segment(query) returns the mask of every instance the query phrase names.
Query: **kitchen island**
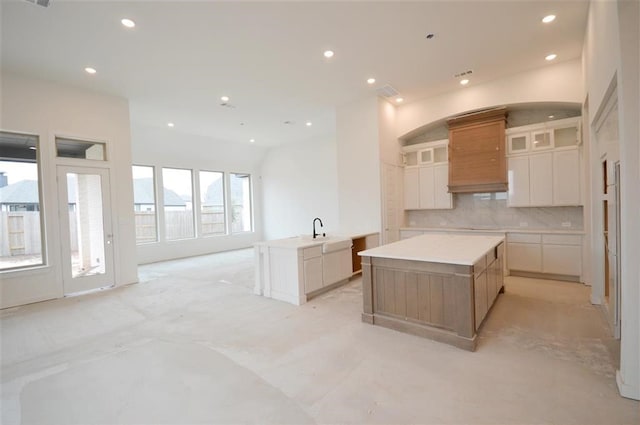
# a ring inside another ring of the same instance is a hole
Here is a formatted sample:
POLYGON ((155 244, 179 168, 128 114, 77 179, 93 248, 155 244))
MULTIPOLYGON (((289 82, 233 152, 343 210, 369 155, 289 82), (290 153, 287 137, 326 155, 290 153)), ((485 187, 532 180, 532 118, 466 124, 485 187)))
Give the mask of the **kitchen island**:
POLYGON ((493 304, 499 292, 503 291, 503 269, 504 235, 471 235, 428 234, 359 252, 362 258, 363 286, 363 309, 362 320, 365 322, 432 339, 472 351, 476 348, 477 331, 493 304))

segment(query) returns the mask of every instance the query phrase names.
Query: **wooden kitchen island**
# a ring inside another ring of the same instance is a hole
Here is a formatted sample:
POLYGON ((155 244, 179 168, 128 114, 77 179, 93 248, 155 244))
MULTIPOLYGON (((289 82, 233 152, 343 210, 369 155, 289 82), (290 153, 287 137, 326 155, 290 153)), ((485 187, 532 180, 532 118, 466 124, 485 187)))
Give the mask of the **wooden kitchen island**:
POLYGON ((457 235, 445 234, 427 234, 360 252, 362 258, 363 284, 363 321, 369 323, 447 343, 471 351, 475 351, 477 331, 494 302, 498 293, 503 291, 503 268, 504 236, 457 235))

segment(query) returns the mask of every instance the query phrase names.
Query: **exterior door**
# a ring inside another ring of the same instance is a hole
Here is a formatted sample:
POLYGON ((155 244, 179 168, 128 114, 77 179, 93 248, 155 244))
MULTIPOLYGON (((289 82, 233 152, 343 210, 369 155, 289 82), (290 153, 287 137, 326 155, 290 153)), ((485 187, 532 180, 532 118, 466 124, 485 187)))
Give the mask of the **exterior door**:
POLYGON ((59 204, 63 283, 65 295, 107 287, 114 285, 113 240, 108 169, 68 166, 57 166, 57 177, 59 204))

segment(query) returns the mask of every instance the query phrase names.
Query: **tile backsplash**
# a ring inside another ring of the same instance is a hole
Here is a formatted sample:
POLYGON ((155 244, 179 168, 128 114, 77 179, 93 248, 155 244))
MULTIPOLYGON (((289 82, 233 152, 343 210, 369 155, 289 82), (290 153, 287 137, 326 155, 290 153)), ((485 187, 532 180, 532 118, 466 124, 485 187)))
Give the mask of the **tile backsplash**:
POLYGON ((582 207, 539 207, 517 208, 507 207, 506 193, 486 193, 482 194, 454 194, 454 210, 417 210, 407 211, 405 225, 409 227, 450 228, 481 228, 491 229, 506 228, 574 230, 583 230, 583 212, 582 207))

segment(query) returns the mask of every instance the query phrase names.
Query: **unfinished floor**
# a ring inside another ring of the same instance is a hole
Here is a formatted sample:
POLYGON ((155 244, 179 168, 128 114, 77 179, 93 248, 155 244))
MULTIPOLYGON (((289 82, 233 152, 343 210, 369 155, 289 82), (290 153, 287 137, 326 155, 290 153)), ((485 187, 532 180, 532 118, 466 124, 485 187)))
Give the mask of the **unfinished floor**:
POLYGON ((404 424, 640 424, 639 403, 620 397, 615 386, 614 344, 599 310, 589 303, 589 289, 579 284, 519 278, 506 279, 506 293, 500 296, 481 330, 478 350, 473 353, 425 339, 362 323, 360 279, 298 307, 253 294, 253 250, 244 250, 142 266, 139 285, 0 311, 2 368, 2 424, 137 424, 248 423, 281 424, 331 423, 404 424))

